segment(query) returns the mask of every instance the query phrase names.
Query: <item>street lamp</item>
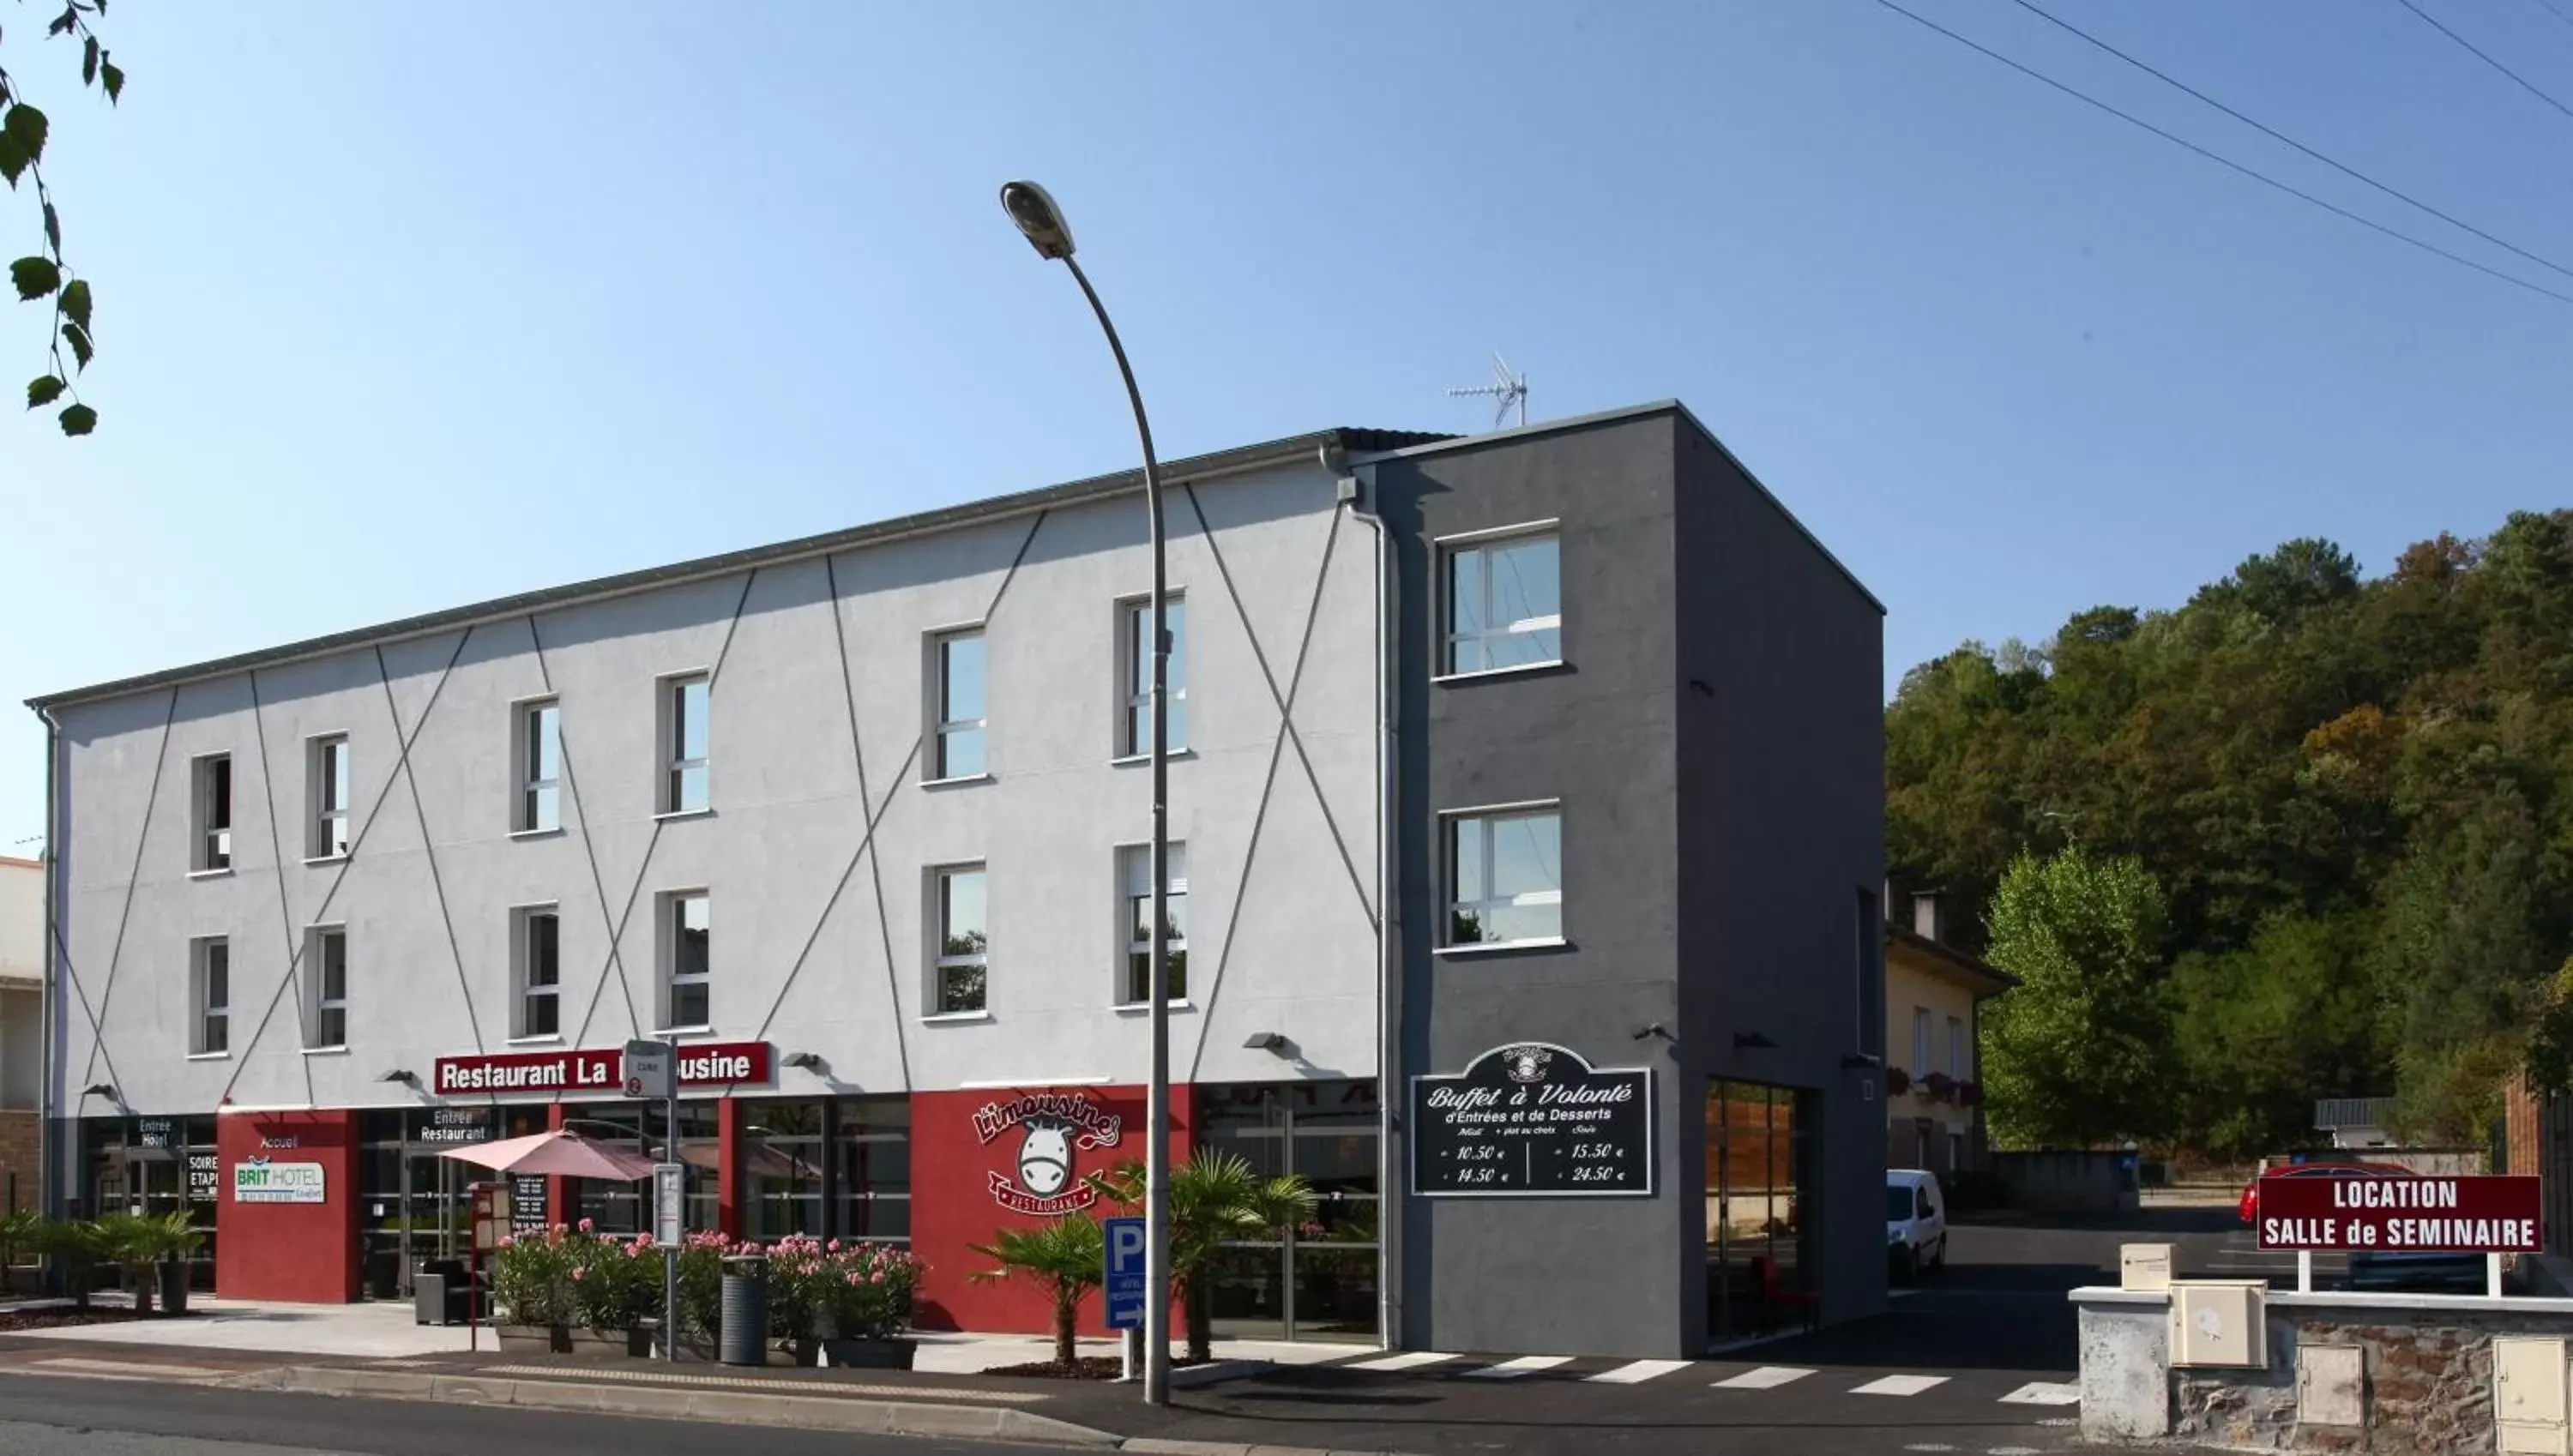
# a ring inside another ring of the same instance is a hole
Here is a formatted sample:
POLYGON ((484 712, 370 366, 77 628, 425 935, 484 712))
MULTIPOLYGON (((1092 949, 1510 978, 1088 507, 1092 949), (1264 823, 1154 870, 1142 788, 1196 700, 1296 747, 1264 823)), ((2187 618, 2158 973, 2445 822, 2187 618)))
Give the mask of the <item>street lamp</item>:
POLYGON ((1167 854, 1167 682, 1170 641, 1166 618, 1166 550, 1160 479, 1148 418, 1125 351, 1107 311, 1077 261, 1071 230, 1050 195, 1033 181, 1015 181, 1001 188, 1003 209, 1043 259, 1064 262, 1091 307, 1111 349, 1131 404, 1142 449, 1151 556, 1150 770, 1152 802, 1148 992, 1151 1053, 1147 1107, 1146 1281, 1144 1307, 1145 1398, 1151 1404, 1168 1405, 1170 1364, 1169 1114, 1170 1092, 1169 976, 1166 930, 1167 854))

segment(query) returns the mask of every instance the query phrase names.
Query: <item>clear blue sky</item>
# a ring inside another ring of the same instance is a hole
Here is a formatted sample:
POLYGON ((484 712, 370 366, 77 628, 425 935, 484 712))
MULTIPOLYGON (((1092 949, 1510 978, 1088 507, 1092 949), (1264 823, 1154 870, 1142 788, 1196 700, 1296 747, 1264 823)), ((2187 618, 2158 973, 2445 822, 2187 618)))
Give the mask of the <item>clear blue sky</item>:
MULTIPOLYGON (((510 9, 122 0, 104 30, 133 79, 116 114, 74 89, 75 50, 37 43, 43 5, 4 6, 6 62, 55 116, 52 169, 74 256, 98 281, 100 435, 68 443, 42 415, 0 419, 0 541, 9 610, 0 655, 0 846, 41 829, 42 736, 22 697, 439 607, 1127 466, 1134 450, 1116 380, 1076 292, 1007 228, 995 186, 1031 175, 1062 199, 1135 354, 1166 449, 1179 455, 1336 424, 1472 429, 1489 413, 1441 390, 1482 380, 1495 346, 1531 373, 1539 418, 1678 395, 1888 602, 1887 679, 1967 638, 2046 637, 2070 612, 2104 602, 2161 606, 2286 536, 2330 535, 2378 572, 2408 540, 2567 500, 2573 312, 2370 235, 2097 114, 1864 0, 1243 5, 529 5, 510 9)), ((2537 252, 2573 251, 2572 124, 2386 0, 2267 5, 2049 1, 2121 45, 2288 132, 2537 252)), ((1914 0, 1948 25, 2350 206, 2509 263, 2081 46, 2006 0, 1914 0)), ((2573 30, 2537 0, 2420 0, 2542 86, 2573 100, 2573 30)), ((40 364, 37 311, 0 309, 9 389, 40 364)), ((37 230, 24 195, 0 200, 10 255, 37 230)))

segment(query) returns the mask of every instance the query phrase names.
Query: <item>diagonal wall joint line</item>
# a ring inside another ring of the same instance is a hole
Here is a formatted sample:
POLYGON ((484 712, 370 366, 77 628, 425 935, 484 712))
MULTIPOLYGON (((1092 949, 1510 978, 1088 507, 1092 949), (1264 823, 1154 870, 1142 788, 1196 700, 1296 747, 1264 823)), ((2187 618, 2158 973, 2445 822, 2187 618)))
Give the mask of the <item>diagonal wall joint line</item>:
MULTIPOLYGON (((596 857, 577 776, 568 723, 557 721, 557 750, 585 865, 592 881, 593 893, 608 940, 608 962, 603 967, 582 1021, 584 1035, 609 970, 617 968, 617 925, 609 913, 603 879, 596 857)), ((554 690, 536 616, 530 612, 525 619, 542 689, 550 695, 554 690)), ((619 968, 617 973, 632 1027, 640 1029, 632 1005, 630 987, 619 968)))
MULTIPOLYGON (((895 965, 886 914, 881 853, 869 856, 869 872, 878 925, 887 996, 887 1014, 894 1029, 901 1086, 907 1093, 913 1086, 908 1057, 908 1032, 901 1006, 898 975, 895 965)), ((840 590, 837 584, 835 556, 825 553, 824 560, 834 634, 862 806, 872 800, 854 694, 854 680, 846 642, 840 590)), ((866 843, 870 846, 882 815, 881 810, 868 826, 866 843)), ((917 735, 909 757, 916 759, 922 745, 917 735)), ((898 788, 909 769, 895 775, 894 786, 898 788)), ((784 992, 782 988, 776 1005, 782 1005, 784 992)))
MULTIPOLYGON (((462 962, 449 904, 443 892, 442 879, 416 774, 406 754, 401 768, 406 787, 414 803, 416 816, 422 836, 423 848, 464 1007, 477 1054, 486 1049, 462 962)), ((381 644, 374 648, 388 709, 398 736, 406 732, 391 686, 389 669, 381 644)), ((449 668, 468 644, 474 628, 468 625, 454 652, 449 668)))
POLYGON ((92 1081, 103 1052, 103 1025, 111 1003, 124 941, 162 779, 166 769, 168 751, 180 690, 175 686, 171 689, 155 765, 155 770, 140 825, 106 975, 101 990, 95 1022, 97 1029, 84 1078, 85 1087, 92 1081))
MULTIPOLYGON (((867 820, 862 839, 853 852, 762 1021, 753 1040, 764 1040, 797 977, 809 960, 812 951, 862 857, 866 857, 874 847, 877 830, 919 757, 923 741, 917 737, 903 764, 888 787, 884 800, 867 820)), ((900 1024, 900 1009, 898 1003, 890 1009, 896 1024, 900 1024)), ((891 968, 888 939, 888 972, 890 980, 891 968)), ((906 1087, 909 1081, 906 1063, 906 1087)))

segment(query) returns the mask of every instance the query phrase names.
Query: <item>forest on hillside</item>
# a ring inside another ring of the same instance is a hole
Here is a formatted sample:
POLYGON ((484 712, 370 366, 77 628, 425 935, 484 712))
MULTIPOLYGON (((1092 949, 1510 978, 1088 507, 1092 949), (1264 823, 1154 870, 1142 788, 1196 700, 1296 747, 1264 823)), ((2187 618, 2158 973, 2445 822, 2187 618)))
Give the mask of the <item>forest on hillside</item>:
MULTIPOLYGON (((2128 875, 2107 892, 2136 911, 2116 918, 2142 967, 2126 1000, 2063 1000, 2062 981, 2042 975, 2020 1029, 2116 1023, 2132 1045, 2099 1099, 2116 1124, 2084 1131, 2229 1157, 2308 1144, 2315 1098, 2395 1093, 2413 1135, 2481 1144, 2498 1110, 2501 1085, 2523 1065, 2559 1086, 2573 1070, 2564 994, 2573 925, 2573 511, 2515 513, 2487 537, 2425 539, 2372 580, 2332 542, 2302 538, 2250 559, 2169 611, 2104 606, 2077 614, 2045 646, 1969 644, 1909 671, 1886 715, 1890 873, 1899 889, 1942 891, 1958 907, 1991 907, 1992 919, 1955 915, 1961 940, 2003 933, 1988 949, 2004 964, 2054 903, 2034 875, 2051 856, 2128 875), (1995 902, 2016 861, 2013 901, 1995 902)), ((1991 1067, 1996 1133, 2045 1134, 2043 1109, 2003 1106, 2011 1069, 1991 1067)), ((2047 1057, 2042 1042, 2012 1047, 2013 1058, 2047 1057)))

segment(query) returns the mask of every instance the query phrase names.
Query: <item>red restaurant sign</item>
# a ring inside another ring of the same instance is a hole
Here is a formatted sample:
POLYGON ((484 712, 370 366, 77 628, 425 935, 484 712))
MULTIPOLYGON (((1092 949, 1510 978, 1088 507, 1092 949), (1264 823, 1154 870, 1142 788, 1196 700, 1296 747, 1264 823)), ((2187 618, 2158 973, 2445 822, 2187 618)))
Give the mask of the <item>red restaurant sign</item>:
MULTIPOLYGON (((448 1057, 435 1060, 430 1091, 437 1094, 582 1092, 605 1097, 620 1096, 622 1086, 622 1049, 604 1048, 448 1057)), ((771 1045, 764 1042, 682 1044, 677 1051, 677 1079, 682 1088, 724 1088, 739 1084, 764 1084, 771 1079, 771 1045)))
POLYGON ((2536 1176, 2474 1175, 2446 1176, 2356 1176, 2310 1173, 2300 1176, 2263 1176, 2258 1180, 2256 1206, 2258 1247, 2283 1250, 2506 1253, 2538 1251, 2541 1231, 2539 1180, 2536 1176))

